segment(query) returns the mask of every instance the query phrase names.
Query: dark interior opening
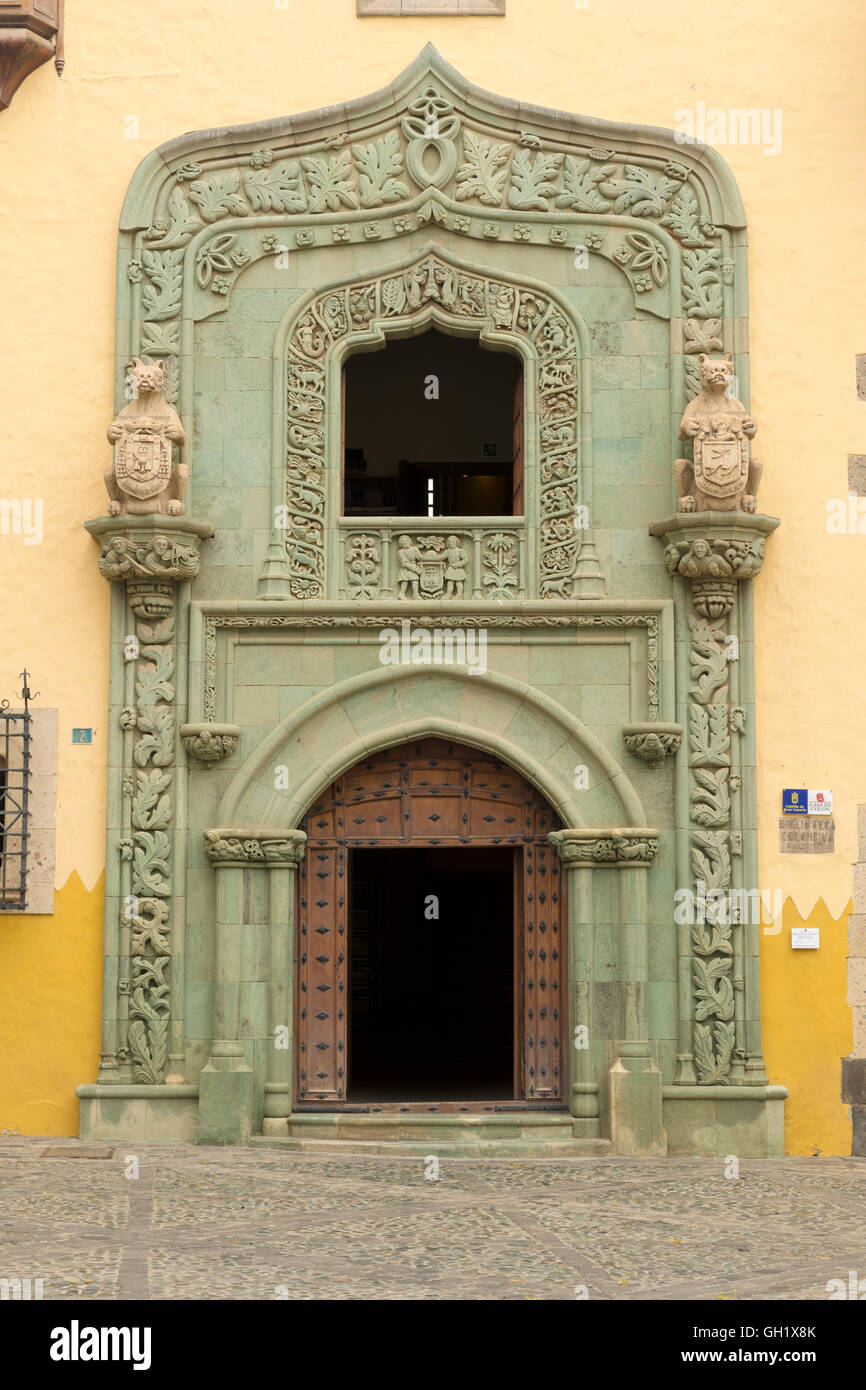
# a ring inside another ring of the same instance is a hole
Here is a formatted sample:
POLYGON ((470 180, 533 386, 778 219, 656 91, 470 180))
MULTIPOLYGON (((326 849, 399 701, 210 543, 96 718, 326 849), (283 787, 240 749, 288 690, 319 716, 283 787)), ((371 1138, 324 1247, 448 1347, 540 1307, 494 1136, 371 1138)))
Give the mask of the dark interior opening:
POLYGON ((344 511, 346 515, 454 516, 501 516, 522 514, 522 371, 520 362, 509 354, 483 349, 476 338, 453 337, 431 329, 418 336, 390 341, 382 351, 351 356, 344 369, 345 417, 344 511))
POLYGON ((351 851, 349 1050, 349 1102, 514 1099, 514 850, 494 848, 406 849, 360 849, 351 851))

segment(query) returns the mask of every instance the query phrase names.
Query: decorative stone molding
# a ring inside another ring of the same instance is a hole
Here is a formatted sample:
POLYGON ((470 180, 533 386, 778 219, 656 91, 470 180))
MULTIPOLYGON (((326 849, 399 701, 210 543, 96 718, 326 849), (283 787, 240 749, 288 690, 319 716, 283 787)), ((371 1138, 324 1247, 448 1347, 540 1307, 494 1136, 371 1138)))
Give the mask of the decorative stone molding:
POLYGON ((141 586, 135 590, 145 595, 171 594, 174 582, 194 579, 198 573, 200 542, 214 535, 212 526, 186 518, 151 515, 137 517, 125 515, 101 518, 85 523, 86 529, 102 543, 98 564, 100 572, 107 580, 139 581, 141 586), (169 581, 156 584, 152 581, 169 581))
MULTIPOLYGON (((537 364, 538 383, 533 436, 527 440, 528 471, 537 472, 538 568, 536 591, 543 597, 569 597, 573 591, 581 545, 575 526, 575 509, 583 499, 579 465, 581 405, 578 331, 569 311, 553 292, 503 276, 493 279, 471 272, 449 256, 425 251, 405 269, 334 285, 301 301, 289 329, 287 352, 287 460, 284 497, 274 501, 285 513, 281 530, 288 572, 286 598, 307 599, 325 598, 327 583, 325 559, 328 527, 334 523, 328 512, 328 386, 332 358, 344 356, 351 346, 406 331, 436 312, 462 332, 474 323, 482 340, 511 341, 527 360, 537 364)), ((411 529, 397 536, 396 579, 400 597, 463 598, 470 557, 459 534, 431 535, 411 529)), ((345 581, 353 598, 373 596, 382 561, 382 544, 367 527, 350 539, 345 581)), ((491 533, 484 556, 476 557, 476 571, 486 565, 491 586, 509 590, 511 541, 505 533, 491 533)), ((273 557, 268 556, 266 597, 280 596, 273 557)), ((593 553, 592 572, 599 570, 593 553)))
POLYGON ((473 598, 506 599, 525 596, 525 540, 523 519, 515 523, 508 517, 506 525, 494 528, 466 527, 444 530, 417 530, 403 520, 387 526, 365 527, 363 531, 346 531, 343 538, 344 551, 342 597, 371 600, 385 597, 428 600, 473 598))
POLYGON ((237 746, 241 731, 239 725, 208 723, 182 725, 179 732, 185 750, 190 757, 208 766, 230 755, 237 746))
POLYGON ((756 577, 762 570, 766 537, 779 525, 779 520, 760 514, 710 512, 678 513, 677 518, 650 526, 650 533, 665 540, 665 564, 669 574, 681 576, 691 582, 691 598, 695 611, 706 620, 716 620, 730 612, 735 602, 738 581, 756 577))
POLYGON ((0 17, 0 110, 8 108, 15 93, 27 77, 39 67, 53 58, 59 76, 64 66, 63 47, 64 0, 4 0, 0 17))
POLYGON ((232 865, 255 865, 275 867, 298 867, 304 856, 307 839, 305 832, 294 830, 285 831, 273 828, 208 829, 204 833, 205 847, 208 857, 216 867, 232 865))
POLYGON ((205 722, 214 723, 217 712, 217 632, 221 630, 299 631, 306 628, 328 630, 400 628, 403 621, 410 620, 414 628, 513 629, 546 629, 567 628, 590 629, 645 629, 647 634, 646 681, 647 712, 651 721, 657 719, 660 707, 659 681, 660 627, 658 612, 610 612, 574 613, 526 611, 515 613, 472 611, 464 613, 417 613, 408 608, 400 612, 365 614, 329 612, 323 604, 319 610, 300 615, 291 612, 205 613, 204 618, 204 671, 201 708, 205 722))
POLYGON ((134 617, 134 633, 129 632, 124 618, 124 642, 134 635, 136 642, 127 660, 124 703, 116 713, 121 733, 119 784, 121 807, 115 831, 120 873, 113 887, 121 903, 119 917, 113 921, 121 1010, 112 1010, 112 1022, 104 1037, 101 1074, 130 1069, 135 1083, 157 1085, 166 1082, 170 1056, 171 964, 175 926, 173 901, 175 788, 176 674, 178 639, 178 586, 198 572, 200 542, 214 533, 210 524, 169 516, 123 514, 84 523, 88 532, 101 542, 100 571, 109 581, 125 580, 128 609, 134 617))
POLYGON ((681 746, 683 729, 679 724, 643 723, 624 726, 623 730, 625 747, 629 753, 640 758, 653 767, 665 758, 676 754, 681 746))
POLYGON ((581 828, 551 832, 548 837, 560 858, 566 865, 591 864, 620 867, 649 866, 659 852, 658 830, 635 828, 593 830, 581 828))
MULTIPOLYGON (((737 692, 752 689, 751 648, 741 654, 748 671, 741 677, 739 636, 743 630, 739 584, 758 575, 763 564, 765 538, 780 525, 778 519, 758 513, 701 511, 684 514, 651 526, 649 532, 665 542, 665 565, 670 574, 687 582, 686 610, 681 617, 690 639, 678 682, 678 711, 688 729, 688 828, 682 848, 690 867, 690 881, 677 884, 696 899, 717 901, 731 890, 757 886, 743 879, 751 871, 743 858, 743 834, 748 828, 741 790, 745 776, 751 780, 746 795, 754 797, 754 765, 742 749, 748 734, 748 713, 737 692)), ((757 999, 757 948, 759 924, 751 924, 751 937, 732 912, 692 914, 696 920, 680 922, 679 954, 687 970, 680 975, 680 1018, 690 1019, 688 1035, 680 1035, 678 1085, 765 1084, 767 1079, 760 1047, 760 1020, 757 999)))
MULTIPOLYGON (((222 311, 245 269, 274 254, 302 255, 307 246, 383 245, 426 228, 479 243, 478 265, 425 257, 408 267, 392 256, 393 272, 378 283, 360 275, 306 301, 289 348, 287 463, 274 478, 274 507, 285 505, 287 519, 270 544, 258 591, 267 599, 337 596, 345 573, 326 573, 324 536, 339 502, 325 493, 330 471, 322 439, 325 358, 332 347, 340 358, 358 339, 418 327, 424 313, 513 339, 515 348, 543 360, 541 437, 526 454, 526 480, 537 479, 539 492, 525 525, 539 528, 528 591, 546 597, 598 597, 605 589, 591 532, 574 533, 574 505, 589 498, 591 461, 576 386, 563 377, 571 355, 559 325, 572 315, 564 300, 553 313, 546 287, 483 274, 488 240, 519 241, 528 258, 532 245, 603 257, 624 276, 640 309, 684 321, 681 349, 671 362, 675 403, 698 393, 697 360, 701 352, 730 347, 741 294, 735 251, 743 240, 744 215, 730 172, 712 150, 676 145, 673 135, 548 111, 474 89, 429 45, 385 93, 289 119, 182 137, 151 153, 135 176, 124 208, 118 317, 125 327, 121 349, 165 360, 168 402, 193 400, 193 359, 180 354, 182 315, 196 321, 222 311)), ((362 589, 372 587, 373 556, 359 556, 362 589)))

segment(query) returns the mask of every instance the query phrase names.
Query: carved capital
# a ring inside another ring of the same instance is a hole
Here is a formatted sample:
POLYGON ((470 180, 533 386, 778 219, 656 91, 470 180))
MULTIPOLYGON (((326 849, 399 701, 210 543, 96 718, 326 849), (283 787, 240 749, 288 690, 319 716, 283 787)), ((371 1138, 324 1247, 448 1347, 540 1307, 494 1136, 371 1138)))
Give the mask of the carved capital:
POLYGON ((184 749, 190 757, 208 766, 221 760, 231 754, 237 746, 240 735, 240 727, 236 725, 210 723, 184 724, 180 729, 180 736, 184 749))
POLYGON ((247 865, 257 865, 261 867, 297 867, 302 861, 306 848, 307 836, 303 831, 269 828, 229 828, 209 829, 204 832, 206 853, 216 868, 247 865))
POLYGON ((104 517, 85 523, 86 529, 102 543, 98 566, 101 574, 109 581, 124 580, 140 585, 149 581, 171 584, 195 578, 199 569, 201 540, 214 536, 213 528, 209 524, 182 517, 122 515, 118 517, 104 517))
POLYGON ((761 513, 688 513, 650 526, 649 532, 665 542, 664 562, 669 574, 690 580, 693 608, 708 621, 725 616, 733 607, 736 597, 736 586, 739 581, 755 578, 762 570, 766 537, 780 525, 778 519, 761 513))
POLYGON ((658 830, 642 828, 612 829, 567 829, 549 833, 548 838, 562 862, 568 867, 586 865, 618 867, 641 866, 648 867, 659 851, 658 830))
POLYGON ((642 759, 651 766, 655 766, 666 757, 675 755, 681 746, 683 730, 680 724, 645 723, 625 726, 623 730, 625 746, 629 753, 642 759))

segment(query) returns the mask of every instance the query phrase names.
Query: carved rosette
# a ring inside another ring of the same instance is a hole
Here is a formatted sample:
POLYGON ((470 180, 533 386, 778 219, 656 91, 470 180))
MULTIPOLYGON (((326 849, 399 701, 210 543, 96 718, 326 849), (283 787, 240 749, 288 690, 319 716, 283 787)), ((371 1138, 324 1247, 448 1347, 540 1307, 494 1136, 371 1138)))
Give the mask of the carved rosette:
MULTIPOLYGON (((650 532, 664 541, 667 572, 688 582, 689 671, 684 710, 688 731, 689 799, 689 859, 692 879, 688 885, 697 901, 719 901, 713 895, 726 894, 735 886, 732 859, 742 857, 743 820, 737 796, 742 782, 741 754, 737 741, 746 730, 746 712, 732 695, 732 662, 740 659, 739 644, 730 640, 739 633, 738 585, 761 572, 766 537, 780 524, 775 517, 738 512, 679 514, 675 519, 650 526, 650 532)), ((695 913, 691 925, 692 991, 691 995, 692 1057, 681 1055, 680 1082, 716 1085, 745 1080, 747 1072, 759 1069, 746 1055, 742 1012, 743 956, 742 926, 734 921, 735 913, 695 913)))
POLYGON ((182 744, 189 757, 208 767, 230 755, 236 749, 240 736, 240 727, 236 725, 210 723, 184 724, 179 731, 182 744))
POLYGON ((626 750, 631 754, 640 758, 653 768, 665 758, 673 756, 678 752, 682 742, 682 726, 675 724, 645 723, 625 726, 623 731, 626 750))
POLYGON ((197 574, 200 540, 213 534, 211 526, 184 518, 126 515, 86 523, 87 530, 102 543, 99 569, 108 580, 125 580, 138 651, 128 643, 128 666, 134 666, 133 699, 119 711, 123 753, 121 773, 123 834, 117 836, 122 874, 120 930, 130 932, 128 984, 122 987, 129 997, 126 1038, 120 1040, 117 1060, 131 1063, 136 1083, 163 1084, 168 1066, 171 996, 173 834, 175 797, 177 584, 197 574))
POLYGON ((215 828, 204 831, 205 850, 214 867, 228 866, 296 867, 303 861, 308 836, 303 831, 268 828, 215 828))

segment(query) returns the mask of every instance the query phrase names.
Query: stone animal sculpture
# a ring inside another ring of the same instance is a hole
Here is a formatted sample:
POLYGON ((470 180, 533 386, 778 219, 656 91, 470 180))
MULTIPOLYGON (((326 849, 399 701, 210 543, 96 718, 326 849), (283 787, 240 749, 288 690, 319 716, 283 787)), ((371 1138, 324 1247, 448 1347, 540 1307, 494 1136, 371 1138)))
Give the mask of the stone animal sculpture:
POLYGON ((114 464, 103 473, 110 500, 107 508, 110 515, 128 514, 139 515, 149 514, 180 515, 184 512, 189 470, 185 464, 172 462, 172 444, 182 446, 187 439, 177 412, 165 399, 165 367, 162 362, 150 363, 136 357, 130 365, 129 378, 133 397, 118 414, 108 430, 108 439, 115 447, 114 464))
POLYGON ((680 440, 693 439, 693 460, 678 458, 674 464, 679 512, 755 510, 762 466, 758 461, 750 458, 749 442, 758 430, 755 422, 739 399, 725 396, 735 373, 732 357, 712 358, 703 353, 698 357, 700 394, 687 405, 677 434, 680 440))

